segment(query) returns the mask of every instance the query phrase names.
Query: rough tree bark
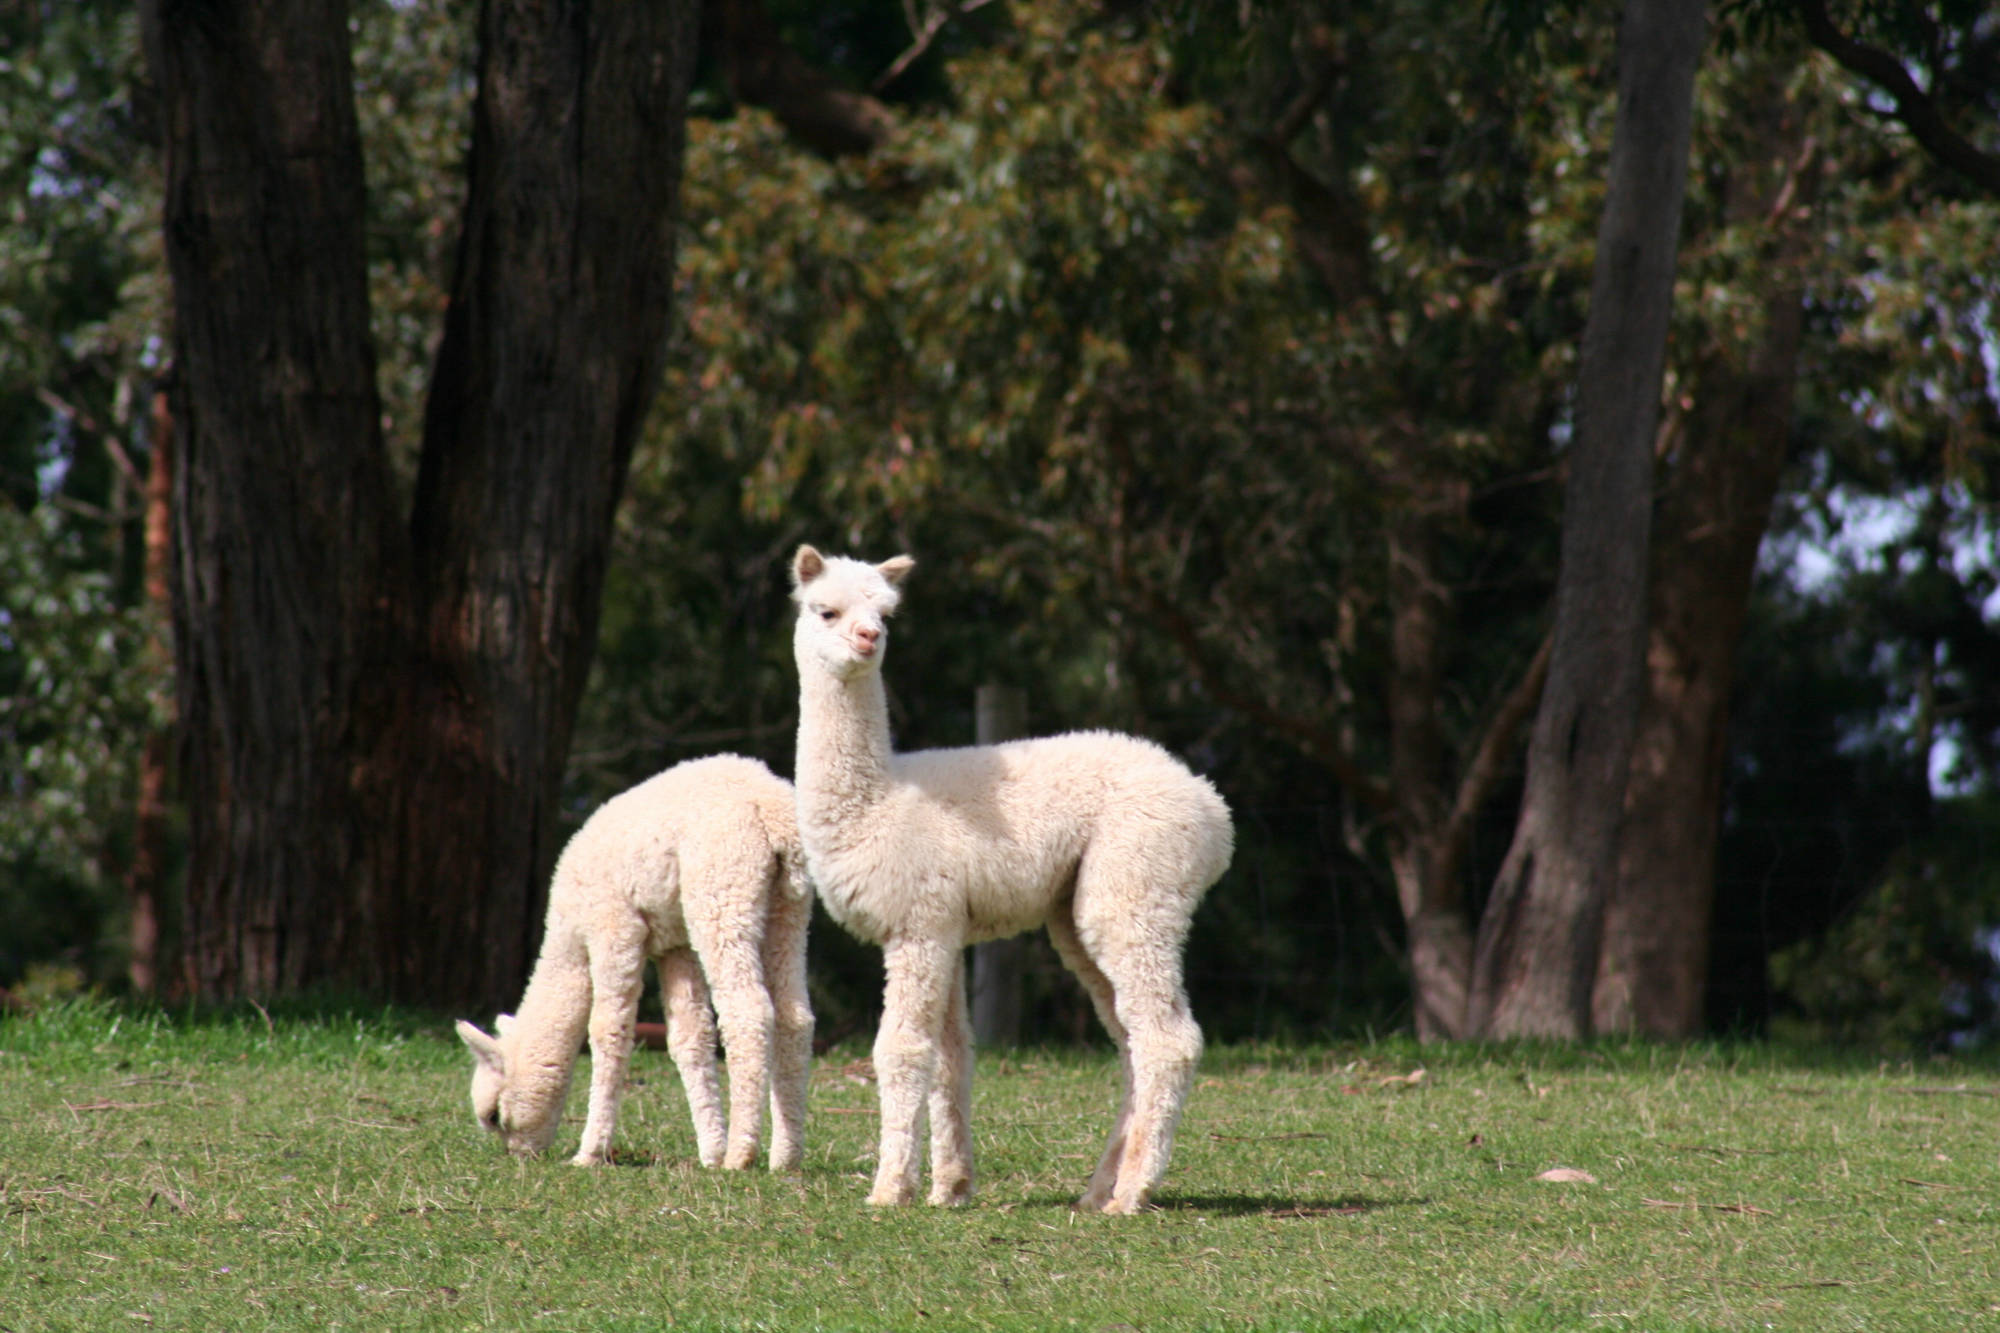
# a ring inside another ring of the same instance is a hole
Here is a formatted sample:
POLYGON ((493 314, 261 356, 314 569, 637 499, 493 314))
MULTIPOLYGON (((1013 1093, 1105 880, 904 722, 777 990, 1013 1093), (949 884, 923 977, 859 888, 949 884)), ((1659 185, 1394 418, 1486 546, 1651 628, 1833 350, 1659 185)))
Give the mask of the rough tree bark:
POLYGON ((488 2, 482 11, 479 91, 460 257, 433 383, 413 514, 398 514, 380 430, 363 256, 364 197, 345 4, 335 0, 147 0, 142 11, 167 127, 166 241, 175 294, 182 452, 176 478, 176 642, 190 844, 184 935, 187 983, 208 999, 344 984, 416 1002, 495 1005, 518 994, 536 927, 553 799, 594 638, 613 509, 660 364, 671 285, 672 234, 695 5, 488 2))
POLYGON ((1620 32, 1617 121, 1581 356, 1550 665, 1530 741, 1525 796, 1515 835, 1481 920, 1474 961, 1469 1028, 1480 1036, 1586 1036, 1604 907, 1617 867, 1617 839, 1643 676, 1645 593, 1654 440, 1690 135, 1694 77, 1706 27, 1702 0, 1627 0, 1620 32))
POLYGON ((1776 66, 1759 78, 1755 103, 1742 109, 1737 123, 1756 128, 1768 150, 1732 171, 1725 206, 1734 224, 1765 229, 1774 287, 1763 304, 1760 330, 1749 344, 1717 346, 1691 369, 1693 406, 1668 434, 1671 449, 1655 519, 1646 689, 1628 780, 1618 874, 1608 903, 1593 1002, 1594 1029, 1683 1038, 1701 1031, 1731 685, 1756 562, 1787 452, 1803 312, 1800 266, 1807 249, 1814 155, 1776 66))

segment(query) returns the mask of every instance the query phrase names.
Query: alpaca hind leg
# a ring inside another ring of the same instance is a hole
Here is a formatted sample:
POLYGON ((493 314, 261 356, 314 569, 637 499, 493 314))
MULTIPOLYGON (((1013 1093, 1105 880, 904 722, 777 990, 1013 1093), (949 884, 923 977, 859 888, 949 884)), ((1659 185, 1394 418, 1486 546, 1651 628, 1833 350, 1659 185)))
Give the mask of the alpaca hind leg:
POLYGON ((947 996, 947 1007, 941 1025, 937 1065, 929 1096, 931 1144, 931 1186, 927 1201, 932 1205, 953 1206, 968 1202, 973 1190, 973 1162, 969 1120, 972 1074, 971 1032, 966 998, 964 949, 954 951, 954 973, 947 996))
POLYGON ((729 1077, 728 1139, 723 1161, 724 1169, 740 1170, 752 1167, 758 1155, 767 1096, 775 1020, 771 997, 765 986, 761 956, 761 919, 711 919, 698 926, 690 919, 690 933, 703 965, 717 1014, 729 1077))
POLYGON ((1065 903, 1053 912, 1046 928, 1060 959, 1078 980, 1119 1053, 1121 1070, 1120 1104, 1106 1146, 1076 1207, 1084 1211, 1100 1211, 1112 1196, 1125 1148, 1133 1104, 1133 1071, 1130 1047, 1123 1021, 1118 1016, 1112 984, 1090 956, 1079 937, 1073 915, 1073 904, 1065 903))
POLYGON ((873 1052, 880 1102, 880 1143, 876 1176, 867 1202, 880 1207, 914 1202, 919 1180, 919 1137, 937 1061, 940 1034, 949 1006, 949 985, 958 974, 952 955, 959 951, 957 941, 901 937, 885 944, 885 988, 883 1012, 873 1052))
POLYGON ((586 1122, 578 1152, 572 1160, 576 1165, 594 1165, 609 1161, 619 1103, 627 1076, 646 959, 643 927, 635 922, 629 930, 621 929, 592 942, 590 961, 592 992, 588 1029, 592 1071, 586 1122))
POLYGON ((724 1153, 725 1127, 717 1070, 716 1029, 708 987, 691 949, 672 949, 658 964, 666 1020, 668 1049, 682 1082, 694 1130, 699 1160, 704 1167, 719 1167, 724 1153))
POLYGON ((772 1171, 796 1170, 801 1166, 814 1025, 807 984, 806 945, 812 907, 811 897, 798 898, 788 893, 782 876, 774 890, 764 941, 763 968, 775 1013, 770 1100, 772 1126, 769 1165, 772 1171))
POLYGON ((1178 953, 1148 952, 1118 985, 1118 1008, 1130 1035, 1131 1096, 1132 1112, 1115 1186, 1103 1212, 1126 1215, 1146 1209, 1167 1165, 1175 1131, 1204 1046, 1180 983, 1178 953))

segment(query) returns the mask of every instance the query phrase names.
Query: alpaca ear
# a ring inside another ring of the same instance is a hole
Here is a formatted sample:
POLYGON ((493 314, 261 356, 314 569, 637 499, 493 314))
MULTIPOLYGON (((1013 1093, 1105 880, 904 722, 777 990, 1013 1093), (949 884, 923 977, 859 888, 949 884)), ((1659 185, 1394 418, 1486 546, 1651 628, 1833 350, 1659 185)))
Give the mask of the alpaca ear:
POLYGON ((515 1023, 515 1015, 508 1013, 501 1013, 496 1016, 495 1030, 499 1037, 504 1038, 510 1035, 515 1023))
POLYGON ((824 557, 811 545, 800 545, 793 558, 791 569, 794 586, 799 587, 816 579, 824 572, 826 565, 824 557))
POLYGON ((458 1020, 455 1026, 458 1034, 480 1062, 498 1070, 502 1069, 504 1059, 498 1039, 465 1020, 458 1020))
POLYGON ((913 569, 916 562, 907 553, 890 558, 880 563, 877 567, 879 573, 894 587, 900 587, 909 572, 913 569))

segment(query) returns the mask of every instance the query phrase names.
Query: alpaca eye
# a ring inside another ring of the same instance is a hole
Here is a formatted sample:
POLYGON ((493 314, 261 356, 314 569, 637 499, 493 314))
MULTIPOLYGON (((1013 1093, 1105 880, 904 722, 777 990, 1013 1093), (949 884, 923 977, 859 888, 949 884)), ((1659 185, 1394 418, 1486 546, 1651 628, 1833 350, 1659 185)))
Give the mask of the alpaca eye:
POLYGON ((486 1112, 481 1118, 481 1122, 486 1129, 496 1132, 499 1128, 499 1113, 497 1107, 496 1109, 486 1112))
POLYGON ((830 608, 824 608, 820 612, 821 619, 825 622, 830 624, 834 622, 838 619, 838 612, 830 608))

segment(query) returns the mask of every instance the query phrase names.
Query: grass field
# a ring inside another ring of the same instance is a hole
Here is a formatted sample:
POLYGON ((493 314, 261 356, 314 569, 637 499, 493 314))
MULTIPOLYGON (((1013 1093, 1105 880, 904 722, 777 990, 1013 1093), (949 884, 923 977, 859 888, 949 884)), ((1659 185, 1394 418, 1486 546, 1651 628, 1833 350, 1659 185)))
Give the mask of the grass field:
MULTIPOLYGON (((0 1021, 0 1330, 873 1328, 1298 1329, 1520 1333, 1576 1329, 2000 1329, 2000 1072, 1990 1065, 1895 1063, 1754 1048, 1435 1049, 1401 1045, 1210 1049, 1155 1213, 1128 1220, 1069 1212, 1109 1125, 1116 1072, 1107 1052, 1033 1051, 981 1056, 974 1088, 980 1191, 969 1209, 873 1211, 865 1206, 876 1096, 861 1049, 838 1050, 815 1064, 807 1169, 794 1177, 698 1171, 677 1081, 663 1055, 642 1053, 620 1127, 621 1164, 595 1171, 509 1159, 473 1126, 464 1100, 470 1062, 444 1023, 398 1014, 314 1020, 188 1020, 87 1002, 0 1021), (1589 1179, 1541 1179, 1559 1167, 1589 1179)), ((557 1151, 574 1149, 581 1085, 557 1151)))

